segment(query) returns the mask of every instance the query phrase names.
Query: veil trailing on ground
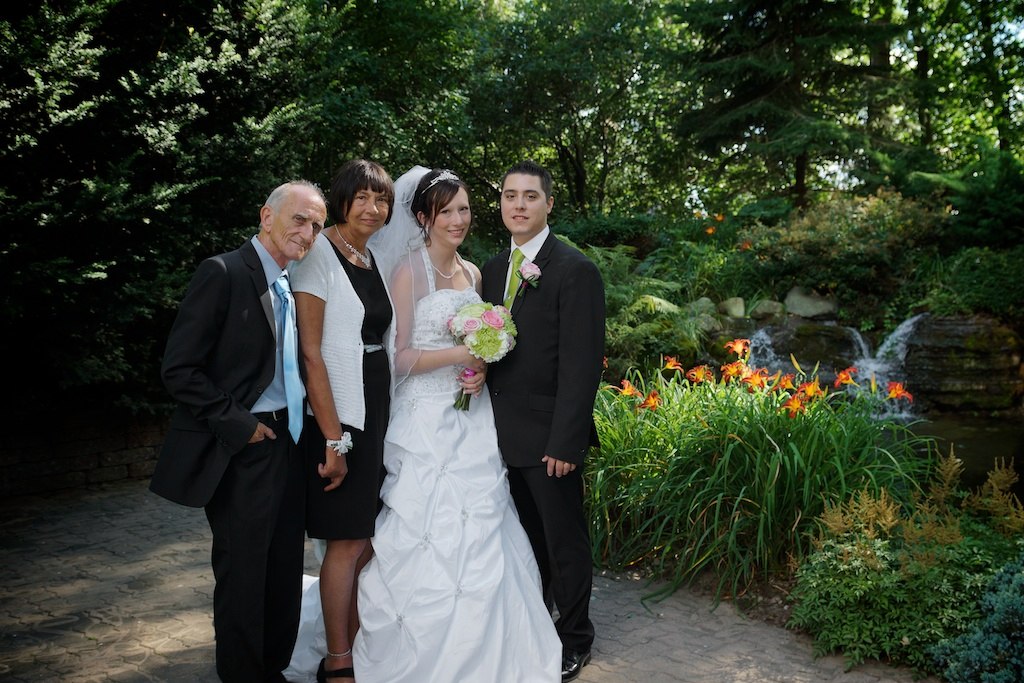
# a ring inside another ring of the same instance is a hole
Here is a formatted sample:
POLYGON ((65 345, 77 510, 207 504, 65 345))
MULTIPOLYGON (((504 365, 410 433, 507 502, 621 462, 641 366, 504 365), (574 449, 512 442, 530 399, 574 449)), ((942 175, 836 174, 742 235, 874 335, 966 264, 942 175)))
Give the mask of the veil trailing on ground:
POLYGON ((380 273, 390 292, 395 310, 395 318, 388 341, 388 352, 393 360, 392 385, 393 390, 409 376, 421 352, 412 346, 412 334, 415 327, 416 303, 431 291, 424 254, 425 246, 422 229, 411 211, 411 204, 420 181, 431 170, 422 166, 414 166, 395 182, 394 213, 387 225, 372 236, 368 243, 380 273))

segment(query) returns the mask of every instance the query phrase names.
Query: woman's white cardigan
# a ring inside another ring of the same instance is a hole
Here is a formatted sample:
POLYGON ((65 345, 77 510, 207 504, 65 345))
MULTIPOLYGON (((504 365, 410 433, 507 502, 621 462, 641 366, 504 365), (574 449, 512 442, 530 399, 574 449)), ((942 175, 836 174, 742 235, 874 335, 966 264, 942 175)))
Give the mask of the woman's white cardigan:
MULTIPOLYGON (((363 369, 364 348, 361 331, 366 310, 354 289, 328 238, 321 232, 303 260, 289 264, 288 269, 293 292, 309 293, 325 302, 321 352, 339 421, 360 430, 364 429, 366 408, 364 402, 363 369)), ((389 337, 395 333, 393 322, 385 336, 385 344, 390 350, 389 337)), ((394 308, 389 291, 388 296, 394 320, 394 308)), ((393 359, 389 356, 389 364, 393 365, 393 359)))

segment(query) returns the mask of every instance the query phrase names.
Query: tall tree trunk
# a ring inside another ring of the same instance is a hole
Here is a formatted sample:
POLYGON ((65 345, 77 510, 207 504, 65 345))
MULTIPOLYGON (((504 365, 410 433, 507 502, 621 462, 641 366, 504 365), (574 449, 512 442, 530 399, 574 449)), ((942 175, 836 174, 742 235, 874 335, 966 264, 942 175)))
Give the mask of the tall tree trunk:
MULTIPOLYGON (((866 129, 870 132, 882 131, 890 127, 887 112, 890 97, 881 95, 888 89, 891 78, 892 67, 890 58, 891 42, 889 38, 876 38, 869 47, 869 60, 871 77, 874 87, 869 88, 868 93, 866 129)), ((894 6, 892 0, 876 0, 871 3, 869 21, 880 26, 887 26, 892 23, 894 6)))
POLYGON ((934 129, 932 119, 929 75, 931 54, 929 45, 925 44, 916 49, 917 65, 915 72, 916 86, 915 88, 917 115, 921 129, 920 142, 922 146, 930 149, 934 142, 934 129))
POLYGON ((567 190, 571 203, 579 214, 585 216, 588 212, 586 188, 586 170, 580 157, 578 145, 568 145, 559 140, 555 144, 560 167, 567 186, 567 190))
POLYGON ((928 32, 932 25, 920 0, 911 0, 907 6, 908 23, 911 27, 912 44, 915 56, 916 65, 913 72, 914 81, 913 90, 914 105, 920 130, 919 144, 929 151, 934 143, 934 131, 932 119, 932 102, 930 76, 931 50, 930 38, 928 32))
POLYGON ((1003 152, 1010 152, 1009 130, 1011 126, 1009 100, 1009 88, 1003 79, 1000 70, 999 58, 996 53, 994 29, 995 20, 994 15, 993 0, 982 0, 978 6, 978 15, 984 61, 981 66, 993 104, 992 113, 993 121, 997 129, 998 149, 1003 152))
POLYGON ((803 209, 808 205, 806 177, 808 168, 808 154, 805 150, 795 156, 793 190, 794 206, 798 209, 803 209))

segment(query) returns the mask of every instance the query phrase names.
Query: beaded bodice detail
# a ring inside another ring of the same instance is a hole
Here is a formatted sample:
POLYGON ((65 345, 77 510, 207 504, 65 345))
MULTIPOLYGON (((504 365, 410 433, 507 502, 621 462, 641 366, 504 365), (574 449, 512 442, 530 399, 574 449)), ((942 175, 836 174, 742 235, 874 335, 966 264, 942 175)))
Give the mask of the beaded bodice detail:
MULTIPOLYGON (((475 280, 469 288, 460 290, 450 289, 436 289, 433 276, 427 280, 431 291, 416 303, 415 320, 412 336, 412 347, 424 350, 448 349, 456 344, 448 327, 448 321, 463 307, 469 304, 481 302, 481 298, 475 289, 475 280)), ((445 366, 429 372, 410 376, 398 386, 396 398, 446 393, 453 396, 459 387, 457 379, 459 370, 452 366, 445 366)), ((428 273, 432 272, 427 251, 422 249, 428 273)))

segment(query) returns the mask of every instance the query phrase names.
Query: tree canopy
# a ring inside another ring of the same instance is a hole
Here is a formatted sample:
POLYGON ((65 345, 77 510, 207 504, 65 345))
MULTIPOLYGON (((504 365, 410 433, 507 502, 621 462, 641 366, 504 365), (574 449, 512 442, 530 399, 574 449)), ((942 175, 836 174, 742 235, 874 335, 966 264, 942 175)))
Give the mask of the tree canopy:
POLYGON ((396 176, 415 163, 453 167, 473 189, 481 252, 491 248, 502 233, 495 215, 496 185, 508 164, 527 156, 550 166, 556 178, 556 220, 613 214, 681 216, 711 206, 760 217, 808 206, 829 191, 870 193, 884 186, 962 208, 964 240, 998 245, 1019 241, 1024 220, 1021 162, 1023 2, 987 0, 672 0, 475 0, 187 0, 172 4, 136 0, 43 0, 0 15, 0 125, 2 314, 19 332, 6 336, 1 350, 33 368, 23 387, 27 400, 96 396, 137 408, 159 398, 157 369, 165 333, 197 260, 235 246, 255 229, 259 207, 273 186, 301 176, 326 185, 334 169, 350 157, 376 158, 396 176))

